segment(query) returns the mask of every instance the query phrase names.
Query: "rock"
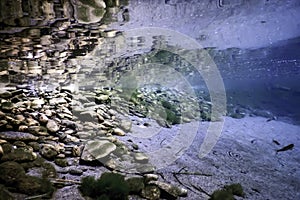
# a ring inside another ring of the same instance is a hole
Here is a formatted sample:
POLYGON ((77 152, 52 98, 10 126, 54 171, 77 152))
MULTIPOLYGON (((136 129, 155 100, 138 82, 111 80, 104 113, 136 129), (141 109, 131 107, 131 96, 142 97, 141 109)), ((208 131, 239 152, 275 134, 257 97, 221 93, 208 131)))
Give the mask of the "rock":
POLYGON ((95 98, 95 103, 97 104, 101 104, 107 102, 109 99, 110 98, 109 95, 101 95, 96 97, 95 98))
POLYGON ((113 131, 114 136, 115 135, 122 136, 126 135, 126 134, 122 129, 118 128, 114 128, 113 131))
POLYGON ((39 116, 39 122, 43 124, 46 124, 47 123, 49 119, 46 114, 42 113, 40 113, 39 116))
POLYGON ((7 115, 0 110, 0 119, 6 118, 4 117, 7 115))
POLYGON ((47 144, 42 144, 40 150, 40 154, 47 159, 52 159, 58 155, 58 151, 57 150, 53 145, 47 144))
POLYGON ((66 104, 67 102, 64 98, 60 97, 61 98, 54 98, 49 100, 49 104, 51 105, 66 104))
POLYGON ((139 153, 134 153, 134 158, 137 162, 142 163, 148 163, 149 159, 147 155, 144 153, 143 153, 137 152, 139 153))
POLYGON ((146 199, 152 200, 156 200, 160 199, 160 189, 156 186, 152 185, 147 185, 143 190, 142 189, 141 196, 146 199))
POLYGON ((83 146, 79 146, 75 145, 72 149, 72 155, 75 157, 80 157, 82 153, 83 146))
POLYGON ((68 165, 67 159, 63 158, 58 158, 54 160, 55 164, 61 167, 67 167, 68 165))
POLYGON ((108 141, 104 140, 95 140, 91 141, 88 141, 84 148, 83 153, 82 151, 81 159, 85 161, 93 161, 96 159, 101 159, 107 156, 115 150, 116 150, 116 145, 108 141))
POLYGON ((128 185, 130 193, 137 194, 139 194, 145 186, 144 183, 144 178, 142 177, 131 177, 126 180, 126 181, 128 185))
POLYGON ((79 120, 83 121, 84 122, 93 122, 97 120, 97 116, 96 112, 92 111, 84 111, 80 113, 79 116, 77 116, 79 120))
POLYGON ((0 139, 8 140, 12 140, 29 141, 34 141, 38 140, 38 137, 35 136, 29 133, 20 132, 12 131, 6 131, 4 132, 0 132, 0 139))
POLYGON ((31 108, 36 109, 41 109, 42 107, 45 103, 46 102, 42 99, 34 99, 31 103, 31 108))
POLYGON ((29 142, 28 145, 33 148, 33 151, 39 151, 40 149, 39 143, 37 142, 29 142))
POLYGON ((12 97, 12 93, 7 91, 3 91, 5 92, 0 92, 0 98, 7 99, 11 98, 12 97))
POLYGON ((34 119, 30 118, 27 118, 26 121, 28 126, 39 126, 40 125, 39 122, 34 119))
POLYGON ((27 132, 28 130, 28 126, 24 125, 20 125, 18 128, 18 131, 23 132, 27 132))
POLYGON ((71 166, 68 171, 70 171, 68 172, 72 175, 79 175, 79 176, 83 174, 83 171, 77 167, 75 166, 71 166))
POLYGON ((49 131, 49 132, 56 133, 58 130, 59 132, 59 127, 57 123, 53 120, 48 120, 47 125, 46 126, 49 131))
POLYGON ((148 184, 152 184, 157 186, 162 190, 169 194, 170 195, 174 198, 181 197, 186 197, 187 195, 187 190, 182 188, 179 188, 175 186, 165 183, 158 181, 152 181, 148 182, 148 184))
POLYGON ((19 178, 25 176, 25 171, 24 169, 19 163, 11 161, 7 161, 0 164, 0 172, 1 176, 0 177, 1 183, 2 183, 9 186, 15 185, 18 182, 19 178))
POLYGON ((132 126, 132 122, 129 120, 122 120, 120 126, 124 131, 129 132, 131 130, 132 126))
POLYGON ((11 102, 4 102, 1 104, 1 108, 3 111, 10 112, 11 112, 14 107, 14 104, 11 102))
POLYGON ((148 183, 150 181, 157 181, 159 177, 158 175, 154 174, 145 174, 144 177, 146 183, 148 183))
POLYGON ((27 128, 28 132, 34 134, 34 135, 38 135, 40 131, 40 126, 31 126, 27 128))

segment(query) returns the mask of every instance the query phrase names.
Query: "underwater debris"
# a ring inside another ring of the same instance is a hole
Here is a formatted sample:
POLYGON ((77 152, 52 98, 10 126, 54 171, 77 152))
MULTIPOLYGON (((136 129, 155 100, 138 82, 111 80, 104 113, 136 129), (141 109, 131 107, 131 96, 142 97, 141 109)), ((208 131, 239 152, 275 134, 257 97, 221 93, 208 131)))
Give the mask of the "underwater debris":
POLYGON ((277 154, 279 152, 287 151, 288 150, 292 150, 294 148, 294 144, 290 144, 280 149, 276 150, 277 154))

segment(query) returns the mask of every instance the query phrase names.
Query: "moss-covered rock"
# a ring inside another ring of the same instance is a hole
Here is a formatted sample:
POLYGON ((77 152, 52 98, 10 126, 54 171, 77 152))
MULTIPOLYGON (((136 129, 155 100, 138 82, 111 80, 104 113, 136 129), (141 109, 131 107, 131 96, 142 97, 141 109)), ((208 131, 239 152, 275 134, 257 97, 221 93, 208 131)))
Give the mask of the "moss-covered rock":
POLYGON ((127 182, 124 180, 124 176, 120 174, 112 173, 103 173, 100 178, 100 179, 95 180, 95 178, 93 177, 87 177, 83 178, 81 182, 81 186, 79 188, 83 195, 98 199, 121 200, 126 200, 128 199, 129 189, 127 182))

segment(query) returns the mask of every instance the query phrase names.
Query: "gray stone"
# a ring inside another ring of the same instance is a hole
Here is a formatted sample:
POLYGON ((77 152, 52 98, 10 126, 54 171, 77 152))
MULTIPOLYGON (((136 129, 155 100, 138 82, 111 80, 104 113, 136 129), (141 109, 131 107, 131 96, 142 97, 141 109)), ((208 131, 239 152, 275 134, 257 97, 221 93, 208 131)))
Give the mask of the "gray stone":
POLYGON ((49 131, 53 133, 57 132, 59 129, 59 127, 57 123, 53 120, 48 120, 47 125, 46 126, 49 131))
POLYGON ((114 128, 113 131, 113 133, 114 135, 123 136, 126 134, 122 129, 118 128, 114 128))
POLYGON ((148 163, 149 159, 147 155, 143 153, 139 152, 138 153, 134 153, 134 158, 137 162, 142 163, 148 163))
POLYGON ((107 156, 115 150, 116 150, 116 145, 106 140, 94 140, 92 141, 88 141, 84 148, 83 153, 82 151, 81 159, 85 161, 92 161, 97 159, 101 159, 107 156))
POLYGON ((58 155, 58 151, 57 150, 53 145, 47 144, 42 144, 40 150, 40 154, 44 157, 48 159, 52 159, 56 157, 58 155))
POLYGON ((181 197, 186 197, 187 195, 187 191, 186 189, 177 187, 163 182, 157 181, 151 181, 147 184, 152 184, 157 186, 162 190, 166 192, 173 197, 176 198, 180 196, 181 197))
POLYGON ((131 130, 132 126, 132 122, 129 120, 122 120, 120 126, 124 131, 129 132, 131 130))
POLYGON ((141 195, 142 197, 146 199, 152 200, 156 200, 160 199, 160 190, 157 186, 153 185, 148 185, 142 190, 141 195))

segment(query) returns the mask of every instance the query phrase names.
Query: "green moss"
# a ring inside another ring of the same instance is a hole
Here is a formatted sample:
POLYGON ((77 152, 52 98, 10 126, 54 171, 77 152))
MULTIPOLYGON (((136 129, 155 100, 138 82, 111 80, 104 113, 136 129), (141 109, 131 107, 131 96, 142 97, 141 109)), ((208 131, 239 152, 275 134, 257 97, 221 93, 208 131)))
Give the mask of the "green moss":
POLYGON ((243 197, 244 196, 244 192, 242 187, 241 184, 237 183, 238 184, 233 184, 225 186, 224 185, 224 189, 226 189, 226 190, 231 192, 232 194, 243 197))
POLYGON ((78 9, 79 18, 83 21, 88 22, 89 21, 88 10, 86 7, 82 6, 81 5, 78 9))
POLYGON ((97 8, 98 7, 96 3, 95 4, 95 0, 78 0, 85 5, 88 5, 92 7, 97 8))
POLYGON ((235 200, 233 194, 231 192, 224 189, 220 190, 218 190, 214 191, 212 195, 211 196, 210 200, 235 200))
POLYGON ((102 17, 104 15, 105 11, 103 8, 98 8, 100 9, 94 9, 92 12, 95 16, 100 17, 102 17))
POLYGON ((103 173, 100 178, 100 179, 95 180, 95 178, 93 177, 87 177, 83 178, 81 182, 81 186, 79 188, 83 195, 102 200, 104 199, 115 200, 126 200, 128 199, 129 189, 128 185, 121 174, 111 173, 103 173))
POLYGON ((211 196, 210 200, 233 200, 235 199, 234 196, 235 195, 242 197, 244 197, 244 192, 242 187, 241 184, 237 183, 238 184, 233 184, 224 186, 223 189, 214 191, 212 195, 211 196))

